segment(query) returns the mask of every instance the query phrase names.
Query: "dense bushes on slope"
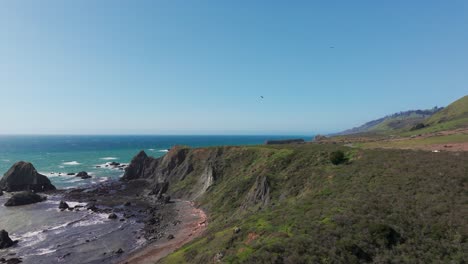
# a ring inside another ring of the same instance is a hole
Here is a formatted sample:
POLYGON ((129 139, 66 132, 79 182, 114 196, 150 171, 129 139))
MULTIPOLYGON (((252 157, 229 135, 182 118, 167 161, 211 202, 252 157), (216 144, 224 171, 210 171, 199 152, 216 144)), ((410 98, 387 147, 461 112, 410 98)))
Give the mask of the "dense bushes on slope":
POLYGON ((196 195, 196 201, 209 213, 210 223, 205 234, 164 259, 164 263, 205 263, 215 261, 230 263, 336 263, 391 262, 422 263, 438 262, 447 263, 462 263, 467 249, 466 221, 462 210, 466 205, 466 195, 468 163, 468 153, 436 153, 417 151, 391 150, 360 150, 338 147, 334 145, 310 145, 295 146, 271 146, 192 149, 187 152, 186 158, 193 167, 188 174, 170 184, 170 191, 178 196, 196 195), (342 150, 349 160, 346 164, 334 165, 329 160, 330 152, 342 150), (209 184, 196 184, 201 177, 211 179, 209 184), (207 186, 202 194, 193 186, 207 186))

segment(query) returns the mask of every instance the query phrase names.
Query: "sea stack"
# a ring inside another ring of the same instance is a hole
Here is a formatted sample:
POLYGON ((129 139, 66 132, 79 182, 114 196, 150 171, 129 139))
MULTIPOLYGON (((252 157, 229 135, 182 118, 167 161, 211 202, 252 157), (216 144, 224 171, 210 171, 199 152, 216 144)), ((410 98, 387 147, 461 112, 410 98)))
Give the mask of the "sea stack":
POLYGON ((10 247, 17 243, 17 241, 12 241, 10 237, 9 236, 8 232, 7 232, 4 230, 0 230, 0 249, 2 249, 10 247))
POLYGON ((55 186, 51 184, 50 180, 46 176, 39 174, 32 164, 28 162, 21 161, 16 163, 5 173, 3 177, 0 181, 0 189, 8 192, 25 191, 29 191, 40 192, 47 191, 56 190, 55 186))

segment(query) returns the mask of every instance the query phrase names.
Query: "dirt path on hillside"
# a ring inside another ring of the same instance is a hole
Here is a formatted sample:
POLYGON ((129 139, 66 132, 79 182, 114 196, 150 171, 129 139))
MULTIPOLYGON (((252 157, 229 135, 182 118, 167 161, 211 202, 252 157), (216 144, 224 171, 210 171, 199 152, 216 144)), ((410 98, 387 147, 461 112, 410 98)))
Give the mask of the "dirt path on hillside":
POLYGON ((158 241, 147 246, 133 253, 125 260, 119 263, 144 264, 151 264, 155 263, 190 241, 199 236, 200 236, 207 226, 207 216, 201 209, 195 208, 193 202, 176 200, 176 209, 179 215, 177 219, 181 222, 174 227, 172 235, 175 237, 173 239, 163 238, 158 241))

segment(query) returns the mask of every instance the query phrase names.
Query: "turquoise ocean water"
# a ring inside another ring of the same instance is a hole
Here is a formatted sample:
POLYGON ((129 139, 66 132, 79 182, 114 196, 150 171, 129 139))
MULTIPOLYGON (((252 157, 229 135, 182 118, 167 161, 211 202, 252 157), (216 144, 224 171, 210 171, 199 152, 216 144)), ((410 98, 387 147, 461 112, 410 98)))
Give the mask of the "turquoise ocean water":
POLYGON ((275 139, 294 138, 299 136, 0 136, 0 175, 4 174, 14 163, 21 160, 31 162, 39 172, 49 177, 55 186, 59 188, 67 188, 94 183, 120 177, 123 173, 122 170, 106 168, 105 166, 99 168, 95 167, 110 162, 128 163, 140 150, 144 150, 148 155, 156 157, 164 155, 168 149, 175 145, 187 145, 191 147, 196 147, 226 145, 246 145, 263 144, 266 139, 275 139), (77 177, 65 175, 69 173, 76 173, 80 171, 86 171, 94 178, 84 180, 77 177))

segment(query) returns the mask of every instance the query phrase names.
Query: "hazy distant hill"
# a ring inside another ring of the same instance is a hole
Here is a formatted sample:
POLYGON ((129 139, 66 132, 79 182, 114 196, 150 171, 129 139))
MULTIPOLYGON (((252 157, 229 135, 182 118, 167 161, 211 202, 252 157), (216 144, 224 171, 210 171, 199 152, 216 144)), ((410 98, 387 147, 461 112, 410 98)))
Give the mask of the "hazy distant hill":
POLYGON ((409 130, 414 127, 418 124, 423 122, 434 114, 442 110, 442 107, 434 107, 433 109, 423 110, 411 110, 392 114, 366 123, 358 127, 353 128, 339 133, 336 135, 345 135, 361 133, 373 132, 382 133, 389 132, 397 130, 409 130))

